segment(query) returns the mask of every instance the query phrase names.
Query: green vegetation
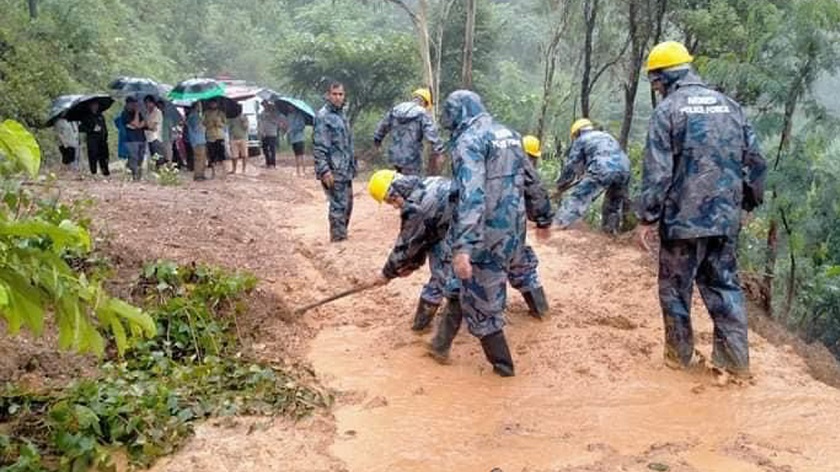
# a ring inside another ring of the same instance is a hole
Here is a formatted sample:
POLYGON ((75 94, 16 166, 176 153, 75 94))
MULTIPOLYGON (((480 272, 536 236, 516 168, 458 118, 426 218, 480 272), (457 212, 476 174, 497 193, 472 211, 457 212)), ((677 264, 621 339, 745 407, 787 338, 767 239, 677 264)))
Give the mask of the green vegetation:
POLYGON ((171 262, 159 261, 145 267, 133 290, 156 324, 158 336, 141 343, 122 357, 111 357, 103 364, 98 378, 80 380, 61 390, 46 392, 26 392, 7 387, 0 395, 0 421, 12 427, 10 436, 0 435, 0 467, 10 471, 85 470, 92 466, 107 466, 112 451, 122 449, 134 465, 148 466, 157 458, 177 450, 190 435, 195 421, 209 417, 232 415, 282 415, 298 418, 327 403, 327 397, 305 386, 293 375, 241 357, 234 327, 237 314, 244 309, 243 298, 256 284, 252 276, 201 266, 179 266, 171 262))
POLYGON ((102 354, 105 348, 103 333, 111 333, 118 351, 123 352, 129 343, 155 334, 155 327, 150 317, 137 308, 105 294, 97 272, 79 273, 74 269, 74 263, 87 260, 91 250, 91 239, 84 222, 76 220, 73 208, 59 202, 56 197, 44 198, 30 190, 31 184, 43 184, 29 180, 38 176, 40 161, 39 148, 33 136, 19 123, 8 119, 0 125, 0 232, 0 314, 4 318, 9 332, 15 335, 23 326, 37 335, 43 332, 48 312, 52 313, 59 335, 59 343, 62 348, 102 354))

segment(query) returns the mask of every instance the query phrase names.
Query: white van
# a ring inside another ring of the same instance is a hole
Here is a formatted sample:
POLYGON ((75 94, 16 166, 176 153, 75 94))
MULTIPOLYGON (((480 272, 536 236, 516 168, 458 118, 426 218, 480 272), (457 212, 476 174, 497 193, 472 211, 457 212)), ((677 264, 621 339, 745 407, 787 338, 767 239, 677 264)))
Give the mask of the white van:
POLYGON ((255 97, 239 102, 243 110, 243 114, 247 117, 249 122, 248 139, 249 156, 259 155, 261 152, 261 143, 258 134, 258 116, 260 109, 260 105, 261 99, 255 97))

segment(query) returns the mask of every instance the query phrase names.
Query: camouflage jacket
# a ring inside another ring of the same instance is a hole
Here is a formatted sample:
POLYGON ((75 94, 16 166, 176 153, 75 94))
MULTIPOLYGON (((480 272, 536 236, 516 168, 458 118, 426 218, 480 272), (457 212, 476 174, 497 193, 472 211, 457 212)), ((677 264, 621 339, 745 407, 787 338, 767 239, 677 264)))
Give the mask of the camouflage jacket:
POLYGON ((690 72, 670 85, 668 95, 656 108, 650 122, 646 145, 641 196, 638 211, 640 219, 645 223, 659 222, 661 235, 666 239, 683 239, 725 235, 736 236, 740 229, 740 212, 742 208, 750 210, 762 202, 766 164, 759 150, 755 135, 741 106, 730 98, 706 86, 695 73, 690 72))
POLYGON ((316 113, 313 137, 313 152, 316 177, 320 180, 327 172, 331 172, 336 181, 350 181, 355 177, 357 167, 354 150, 352 131, 349 123, 343 111, 328 102, 316 113))
MULTIPOLYGON (((401 176, 392 185, 399 183, 403 190, 399 192, 406 201, 401 211, 401 227, 399 235, 382 272, 385 277, 394 278, 402 273, 414 271, 423 266, 428 252, 437 244, 445 244, 445 240, 457 196, 454 192, 451 181, 441 177, 429 177, 424 179, 414 176, 401 176)), ((443 252, 448 255, 448 249, 443 252)))
POLYGON ((423 168, 422 164, 423 144, 424 139, 431 143, 433 152, 440 155, 444 149, 444 145, 439 135, 437 127, 428 111, 414 101, 409 101, 397 105, 388 112, 379 123, 374 133, 374 141, 378 146, 389 132, 391 133, 391 144, 388 150, 389 163, 394 166, 419 170, 423 168))
POLYGON ((453 254, 468 253, 474 262, 496 262, 506 267, 525 241, 527 216, 533 218, 540 227, 548 227, 551 223, 552 213, 550 203, 533 167, 523 151, 520 135, 495 122, 485 111, 478 96, 472 92, 458 91, 450 95, 445 104, 445 119, 454 129, 451 149, 454 183, 458 198, 449 235, 453 254))
POLYGON ((630 175, 630 161, 616 140, 610 134, 600 131, 583 131, 573 143, 563 170, 557 182, 557 188, 564 191, 575 182, 584 172, 599 181, 608 180, 608 176, 616 174, 630 175))

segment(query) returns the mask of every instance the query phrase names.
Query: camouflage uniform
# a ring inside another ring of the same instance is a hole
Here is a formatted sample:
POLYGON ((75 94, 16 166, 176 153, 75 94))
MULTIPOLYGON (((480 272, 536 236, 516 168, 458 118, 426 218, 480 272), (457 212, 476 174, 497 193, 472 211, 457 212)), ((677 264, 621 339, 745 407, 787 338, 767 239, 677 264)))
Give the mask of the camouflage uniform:
POLYGON ((313 137, 313 152, 316 176, 320 181, 327 173, 331 173, 335 181, 333 188, 324 188, 329 201, 329 217, 331 241, 340 241, 347 238, 347 231, 353 207, 352 181, 356 174, 357 167, 354 152, 352 132, 350 125, 342 109, 327 103, 316 113, 313 137))
POLYGON ((477 94, 467 91, 457 91, 450 95, 444 105, 444 123, 454 130, 452 138, 452 161, 455 189, 459 196, 448 236, 453 254, 466 253, 470 255, 473 271, 472 279, 462 280, 459 295, 461 308, 470 332, 477 337, 482 338, 501 332, 504 325, 503 313, 506 301, 506 286, 513 261, 523 249, 525 242, 526 214, 536 220, 539 227, 549 227, 552 217, 550 203, 533 167, 522 149, 521 138, 518 134, 495 122, 485 110, 477 94))
POLYGON ((662 241, 659 262, 659 296, 665 324, 665 357, 668 362, 690 365, 695 350, 690 315, 692 289, 695 281, 714 323, 713 364, 735 373, 748 373, 749 365, 746 312, 737 274, 736 248, 742 208, 749 211, 761 203, 766 165, 758 147, 755 136, 740 105, 730 98, 706 86, 691 69, 661 73, 667 89, 666 97, 656 108, 651 119, 646 146, 639 217, 644 224, 658 223, 662 241))
POLYGON ((429 112, 414 100, 400 104, 391 109, 378 124, 374 134, 374 141, 378 147, 387 135, 391 131, 391 144, 388 150, 389 163, 400 173, 406 175, 423 175, 423 139, 431 143, 433 155, 442 154, 444 145, 440 137, 436 126, 429 112))
POLYGON ((561 207, 556 216, 556 223, 564 229, 581 218, 587 209, 598 196, 606 190, 602 211, 602 229, 606 232, 617 234, 621 224, 623 203, 627 199, 630 174, 630 165, 629 160, 617 141, 609 134, 601 131, 585 130, 574 141, 567 161, 562 173, 557 182, 557 190, 564 191, 569 188, 577 177, 583 174, 583 178, 563 201, 561 207))
POLYGON ((439 305, 443 299, 445 282, 451 277, 451 254, 445 238, 450 223, 456 195, 452 190, 451 181, 441 177, 429 177, 424 179, 414 176, 400 176, 392 183, 390 192, 395 192, 406 200, 401 212, 401 231, 382 272, 385 277, 392 279, 418 269, 424 264, 428 254, 431 277, 421 291, 421 299, 432 305, 439 305))

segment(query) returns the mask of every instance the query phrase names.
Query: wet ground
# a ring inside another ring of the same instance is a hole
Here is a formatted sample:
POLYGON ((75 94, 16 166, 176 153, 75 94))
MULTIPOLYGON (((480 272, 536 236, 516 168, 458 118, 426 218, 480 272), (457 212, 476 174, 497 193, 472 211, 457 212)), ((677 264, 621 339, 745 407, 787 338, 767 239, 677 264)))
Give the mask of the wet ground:
MULTIPOLYGON (((160 462, 153 470, 306 471, 532 471, 826 471, 840 468, 840 391, 812 379, 803 360, 789 348, 775 346, 751 332, 753 383, 720 387, 709 373, 672 372, 661 363, 662 333, 652 259, 627 240, 615 241, 586 230, 555 232, 549 243, 533 243, 541 262, 540 272, 552 308, 547 321, 532 320, 518 293, 510 292, 507 333, 518 375, 508 380, 493 375, 476 341, 463 331, 453 347, 453 365, 440 366, 425 355, 426 336, 416 336, 409 329, 419 290, 428 274, 424 269, 406 279, 294 316, 291 310, 370 278, 382 267, 400 225, 397 213, 389 207, 376 205, 359 182, 349 240, 339 244, 328 243, 325 199, 313 177, 299 178, 288 167, 272 171, 251 167, 248 174, 174 187, 122 182, 67 182, 68 193, 82 192, 96 200, 95 220, 113 247, 139 257, 205 261, 250 270, 262 279, 261 294, 267 301, 248 324, 252 352, 263 358, 311 366, 322 384, 336 392, 332 410, 294 425, 281 419, 242 418, 216 421, 199 426, 196 436, 181 452, 160 462)), ((711 348, 711 326, 697 296, 694 307, 699 349, 708 355, 711 348)))

